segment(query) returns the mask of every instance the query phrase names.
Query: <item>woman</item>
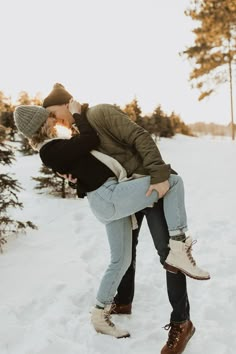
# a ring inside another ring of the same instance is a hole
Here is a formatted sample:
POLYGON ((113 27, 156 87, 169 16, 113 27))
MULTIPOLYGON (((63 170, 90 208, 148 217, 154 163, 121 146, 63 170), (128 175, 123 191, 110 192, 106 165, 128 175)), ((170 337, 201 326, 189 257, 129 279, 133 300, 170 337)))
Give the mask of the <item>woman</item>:
MULTIPOLYGON (((120 338, 129 336, 128 332, 115 326, 110 319, 110 307, 119 284, 131 261, 131 248, 132 244, 131 233, 133 225, 131 215, 140 210, 152 205, 158 201, 158 193, 154 192, 149 196, 145 195, 150 183, 150 176, 133 179, 127 179, 125 171, 117 161, 95 150, 99 145, 99 139, 97 134, 89 125, 85 116, 80 117, 80 135, 70 136, 59 136, 55 125, 59 122, 43 108, 38 106, 19 106, 15 111, 14 116, 17 127, 29 140, 34 149, 38 150, 43 163, 61 174, 71 174, 78 182, 78 196, 86 194, 91 208, 96 217, 106 226, 111 253, 111 262, 102 280, 98 291, 96 305, 92 312, 92 322, 95 328, 99 332, 120 338)), ((164 197, 164 210, 170 236, 170 252, 165 263, 165 268, 172 272, 182 271, 186 274, 196 279, 210 279, 209 273, 198 268, 191 254, 191 248, 192 242, 190 237, 183 243, 175 238, 187 233, 187 225, 184 201, 184 191, 182 179, 178 176, 172 174, 169 179, 170 189, 164 197), (172 259, 181 258, 177 268, 172 259), (181 251, 184 247, 186 249, 184 260, 181 251)))

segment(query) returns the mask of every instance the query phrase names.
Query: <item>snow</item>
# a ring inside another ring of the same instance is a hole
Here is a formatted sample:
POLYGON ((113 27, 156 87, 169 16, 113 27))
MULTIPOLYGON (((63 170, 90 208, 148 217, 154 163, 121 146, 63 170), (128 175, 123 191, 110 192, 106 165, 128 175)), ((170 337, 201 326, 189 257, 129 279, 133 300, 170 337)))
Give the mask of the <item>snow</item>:
MULTIPOLYGON (((166 295, 165 273, 160 264, 145 221, 141 230, 137 258, 136 289, 132 316, 113 316, 113 320, 131 332, 131 338, 120 340, 96 333, 90 323, 90 313, 101 277, 109 259, 109 251, 104 228, 91 213, 86 199, 61 199, 44 194, 39 194, 34 188, 36 182, 30 178, 37 175, 41 164, 38 156, 21 156, 18 152, 16 161, 11 168, 10 172, 15 174, 24 188, 20 195, 20 199, 24 204, 24 210, 11 212, 23 220, 30 220, 38 225, 38 230, 32 230, 15 238, 12 237, 4 247, 4 253, 0 255, 0 277, 1 281, 0 298, 0 354, 111 354, 139 354, 143 353, 154 354, 159 353, 167 338, 167 332, 162 327, 168 323, 171 309, 166 295)), ((236 239, 235 235, 236 225, 235 213, 236 209, 235 177, 236 173, 236 143, 226 138, 192 138, 178 135, 171 139, 161 139, 158 144, 165 161, 170 163, 184 179, 189 225, 193 238, 199 240, 194 246, 193 253, 199 264, 211 273, 211 280, 204 282, 188 279, 188 288, 191 307, 191 318, 197 330, 186 349, 185 354, 234 354, 236 345, 234 315, 236 304, 236 275, 235 271, 236 239)))

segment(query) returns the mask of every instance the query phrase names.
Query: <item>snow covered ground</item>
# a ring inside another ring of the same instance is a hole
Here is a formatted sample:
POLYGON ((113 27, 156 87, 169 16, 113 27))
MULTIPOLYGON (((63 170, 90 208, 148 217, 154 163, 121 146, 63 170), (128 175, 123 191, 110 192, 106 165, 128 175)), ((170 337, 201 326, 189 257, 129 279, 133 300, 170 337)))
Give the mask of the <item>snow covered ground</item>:
MULTIPOLYGON (((165 280, 165 273, 159 263, 146 223, 143 225, 138 248, 137 263, 136 293, 131 316, 114 316, 114 321, 131 331, 131 338, 121 340, 95 333, 90 323, 90 310, 93 305, 100 278, 106 266, 109 255, 108 246, 103 225, 98 222, 90 211, 87 200, 71 199, 64 200, 42 194, 33 189, 36 182, 31 180, 31 176, 37 176, 40 165, 39 156, 25 157, 19 155, 10 172, 15 173, 25 190, 21 192, 20 199, 24 204, 24 211, 15 213, 24 220, 31 220, 40 228, 10 240, 4 248, 4 253, 0 255, 0 354, 154 354, 159 353, 167 338, 167 333, 162 327, 169 322, 170 307, 167 298, 165 280)), ((210 271, 212 279, 204 282, 188 279, 188 285, 192 320, 197 330, 185 351, 186 354, 235 354, 236 343, 234 315, 236 307, 236 204, 235 178, 236 174, 236 143, 228 139, 194 138, 177 136, 172 139, 163 139, 158 143, 164 159, 181 174, 185 182, 187 209, 190 229, 194 239, 198 240, 193 253, 199 264, 210 271)))

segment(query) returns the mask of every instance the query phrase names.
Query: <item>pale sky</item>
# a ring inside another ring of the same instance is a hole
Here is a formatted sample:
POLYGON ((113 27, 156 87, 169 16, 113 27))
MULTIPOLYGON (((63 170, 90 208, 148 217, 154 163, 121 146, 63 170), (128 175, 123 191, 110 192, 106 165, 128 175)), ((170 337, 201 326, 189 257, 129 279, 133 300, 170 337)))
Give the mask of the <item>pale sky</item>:
POLYGON ((15 101, 16 97, 20 91, 25 90, 33 97, 39 91, 44 96, 50 92, 55 81, 62 83, 73 96, 81 102, 88 102, 92 105, 102 103, 116 103, 122 107, 136 97, 144 114, 152 112, 160 103, 165 112, 176 111, 186 123, 201 121, 228 124, 230 120, 230 104, 227 85, 219 88, 217 94, 203 101, 198 101, 199 92, 192 89, 188 80, 191 69, 189 62, 178 54, 193 43, 193 35, 190 29, 195 25, 192 20, 184 15, 184 11, 188 6, 191 0, 25 0, 0 0, 1 10, 0 26, 1 40, 0 71, 0 90, 15 101))

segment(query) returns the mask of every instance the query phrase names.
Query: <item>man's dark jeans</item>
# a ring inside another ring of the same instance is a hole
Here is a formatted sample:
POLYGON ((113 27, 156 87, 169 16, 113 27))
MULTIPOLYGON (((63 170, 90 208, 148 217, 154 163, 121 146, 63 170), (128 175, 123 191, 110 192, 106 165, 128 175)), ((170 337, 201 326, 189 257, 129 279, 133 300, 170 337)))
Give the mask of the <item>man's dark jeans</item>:
MULTIPOLYGON (((133 231, 132 261, 130 266, 123 278, 119 286, 115 300, 116 303, 127 304, 133 301, 135 286, 135 275, 136 253, 136 249, 138 242, 138 237, 144 216, 146 217, 150 232, 152 236, 154 244, 160 258, 160 262, 163 264, 168 254, 169 250, 168 246, 169 238, 168 230, 163 210, 163 201, 161 198, 154 206, 153 208, 147 208, 137 213, 136 216, 139 228, 133 231)), ((187 292, 186 277, 181 273, 174 274, 166 271, 167 290, 170 303, 173 309, 170 320, 174 322, 181 322, 189 319, 189 312, 190 310, 188 296, 187 292)))

